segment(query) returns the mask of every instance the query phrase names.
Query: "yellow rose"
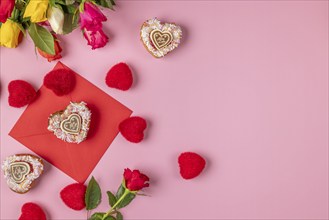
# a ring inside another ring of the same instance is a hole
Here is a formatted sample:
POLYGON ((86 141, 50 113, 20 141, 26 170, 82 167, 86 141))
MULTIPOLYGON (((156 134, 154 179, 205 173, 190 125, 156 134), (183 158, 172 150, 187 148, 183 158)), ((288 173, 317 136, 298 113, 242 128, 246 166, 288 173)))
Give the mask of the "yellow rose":
POLYGON ((30 17, 31 22, 35 23, 40 22, 46 21, 47 19, 46 14, 48 6, 49 0, 30 0, 25 10, 24 15, 23 17, 25 18, 30 17))
POLYGON ((17 23, 14 22, 8 19, 7 20, 4 24, 3 23, 0 29, 0 45, 6 47, 10 48, 14 48, 17 47, 20 42, 20 37, 21 31, 17 23))

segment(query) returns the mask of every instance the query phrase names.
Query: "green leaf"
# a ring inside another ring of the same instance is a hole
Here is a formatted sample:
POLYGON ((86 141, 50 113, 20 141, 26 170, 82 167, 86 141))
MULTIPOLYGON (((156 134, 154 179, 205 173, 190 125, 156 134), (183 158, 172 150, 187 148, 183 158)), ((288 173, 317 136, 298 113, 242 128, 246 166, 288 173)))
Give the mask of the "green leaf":
POLYGON ((107 193, 109 201, 110 206, 113 207, 113 206, 117 201, 116 197, 114 196, 112 192, 108 191, 107 192, 107 193))
POLYGON ((131 201, 137 196, 133 193, 129 192, 124 198, 117 206, 118 209, 125 207, 131 203, 131 201))
POLYGON ((61 6, 64 12, 64 13, 73 14, 75 13, 78 8, 74 5, 63 5, 61 6))
POLYGON ((123 215, 119 212, 117 212, 116 219, 119 220, 123 220, 123 215))
POLYGON ((104 219, 103 218, 103 216, 107 213, 103 213, 97 212, 99 213, 95 213, 87 220, 116 220, 113 216, 108 216, 104 219))
POLYGON ((101 201, 101 190, 98 183, 97 182, 94 177, 92 177, 88 184, 88 185, 85 196, 86 209, 89 210, 95 209, 98 206, 101 201))
POLYGON ((18 23, 16 23, 19 28, 22 32, 25 38, 26 35, 26 32, 22 24, 18 23))
POLYGON ((75 17, 79 14, 67 14, 65 13, 64 19, 63 32, 64 34, 68 34, 72 32, 76 27, 77 29, 78 23, 78 19, 75 17))
POLYGON ((102 219, 105 214, 106 213, 101 213, 97 212, 99 213, 95 213, 87 220, 102 220, 102 219))
POLYGON ((122 183, 118 189, 116 195, 117 200, 120 199, 120 198, 124 193, 126 189, 125 188, 123 185, 125 183, 122 183))
POLYGON ((20 9, 20 11, 24 9, 25 5, 26 4, 22 1, 16 1, 15 6, 19 11, 20 9))
POLYGON ((49 0, 49 5, 53 7, 55 7, 56 2, 54 1, 56 0, 49 0))
POLYGON ((75 3, 75 0, 65 0, 65 4, 67 5, 71 5, 75 3))
POLYGON ((37 24, 33 23, 31 23, 28 29, 29 34, 33 41, 36 47, 37 47, 41 50, 51 55, 55 55, 54 42, 54 38, 50 32, 48 30, 41 26, 37 24))
POLYGON ((95 2, 99 5, 103 7, 108 8, 112 10, 114 10, 114 7, 112 6, 116 5, 112 3, 115 1, 111 0, 96 0, 95 2))
MULTIPOLYGON (((57 3, 55 4, 66 5, 66 1, 64 0, 53 0, 54 1, 57 3)), ((51 0, 51 1, 52 1, 52 0, 51 0)))

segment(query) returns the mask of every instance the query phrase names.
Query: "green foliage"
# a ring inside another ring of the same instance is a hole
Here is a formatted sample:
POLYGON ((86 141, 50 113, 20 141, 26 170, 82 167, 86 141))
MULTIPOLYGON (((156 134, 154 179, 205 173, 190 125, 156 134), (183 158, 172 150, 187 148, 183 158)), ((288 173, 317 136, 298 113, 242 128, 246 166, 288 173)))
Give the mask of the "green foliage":
POLYGON ((116 217, 117 220, 123 220, 123 215, 119 212, 117 212, 116 217))
POLYGON ((109 201, 110 206, 113 207, 117 201, 117 198, 111 193, 113 192, 107 191, 107 193, 109 201))
POLYGON ((106 213, 102 213, 99 212, 95 213, 87 220, 117 220, 112 216, 108 216, 105 218, 103 218, 106 213))
POLYGON ((54 43, 54 38, 50 32, 48 30, 41 26, 37 24, 33 23, 31 23, 28 29, 29 34, 34 43, 36 47, 45 52, 49 54, 54 55, 55 54, 54 43))
POLYGON ((115 3, 114 0, 95 0, 96 4, 97 4, 103 7, 108 8, 112 10, 114 10, 115 3))
POLYGON ((125 207, 130 204, 132 200, 136 197, 136 194, 131 192, 130 192, 125 195, 125 196, 120 202, 117 206, 118 209, 125 207))
POLYGON ((94 177, 92 177, 88 184, 85 196, 86 209, 89 210, 95 209, 100 203, 101 201, 101 190, 98 183, 97 182, 94 177))

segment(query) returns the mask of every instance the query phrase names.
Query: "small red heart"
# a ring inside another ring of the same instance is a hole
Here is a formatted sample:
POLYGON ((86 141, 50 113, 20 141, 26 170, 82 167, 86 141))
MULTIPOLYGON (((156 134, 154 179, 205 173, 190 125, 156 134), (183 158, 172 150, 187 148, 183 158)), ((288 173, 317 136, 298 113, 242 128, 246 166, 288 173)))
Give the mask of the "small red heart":
POLYGON ((121 122, 119 126, 119 130, 124 137, 129 141, 134 143, 138 143, 142 141, 144 137, 144 131, 147 127, 147 123, 146 122, 143 118, 135 116, 136 117, 131 117, 121 122))
POLYGON ((108 72, 106 78, 106 84, 110 87, 125 91, 129 89, 132 85, 133 81, 133 78, 132 73, 129 67, 126 63, 121 63, 114 65, 108 72))
POLYGON ((74 210, 81 210, 86 207, 85 202, 85 198, 86 186, 83 184, 79 183, 75 183, 67 186, 63 189, 61 190, 60 195, 61 198, 66 205, 70 208, 74 210))
POLYGON ((184 152, 179 156, 178 161, 180 169, 180 173, 183 178, 186 179, 191 179, 197 177, 203 170, 205 166, 206 162, 204 158, 203 158, 198 154, 191 152, 184 152))
POLYGON ((26 203, 22 206, 21 211, 22 212, 21 215, 18 220, 47 220, 46 215, 40 206, 34 203, 28 202, 30 203, 26 203))
POLYGON ((14 80, 9 83, 8 88, 9 93, 8 102, 10 106, 19 108, 24 106, 32 102, 36 97, 36 92, 34 88, 27 82, 22 80, 14 80))
POLYGON ((71 70, 65 69, 57 69, 49 72, 44 78, 44 86, 47 88, 52 90, 57 96, 61 96, 69 94, 74 89, 76 82, 75 76, 73 72, 71 70))

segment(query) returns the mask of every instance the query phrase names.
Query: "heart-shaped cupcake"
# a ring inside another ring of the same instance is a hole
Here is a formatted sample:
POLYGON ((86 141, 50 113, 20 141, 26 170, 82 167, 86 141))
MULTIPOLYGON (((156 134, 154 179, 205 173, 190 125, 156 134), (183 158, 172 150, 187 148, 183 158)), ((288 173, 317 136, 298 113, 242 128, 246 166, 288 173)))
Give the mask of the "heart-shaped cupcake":
POLYGON ((24 193, 28 192, 31 188, 34 182, 43 172, 43 163, 42 159, 36 156, 28 154, 16 154, 18 155, 13 155, 6 158, 2 165, 2 169, 4 173, 4 176, 10 189, 15 192, 20 193, 24 193))
POLYGON ((57 138, 70 143, 79 143, 85 140, 87 136, 89 129, 91 116, 91 112, 88 108, 84 102, 76 103, 71 102, 64 111, 57 112, 50 115, 49 120, 48 130, 54 132, 57 138))
POLYGON ((154 57, 159 58, 163 57, 168 53, 176 48, 180 44, 180 40, 182 37, 182 31, 180 27, 173 23, 162 23, 155 18, 146 21, 142 24, 140 35, 141 35, 141 39, 145 47, 154 57))

